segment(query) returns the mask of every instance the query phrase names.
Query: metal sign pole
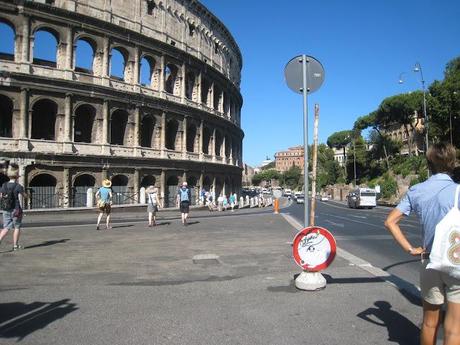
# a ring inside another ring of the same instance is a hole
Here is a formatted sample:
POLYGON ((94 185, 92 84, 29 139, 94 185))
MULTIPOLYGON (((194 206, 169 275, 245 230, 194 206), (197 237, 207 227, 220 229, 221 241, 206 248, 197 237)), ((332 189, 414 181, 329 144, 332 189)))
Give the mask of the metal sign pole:
POLYGON ((306 55, 302 55, 302 61, 303 83, 303 113, 304 117, 303 121, 304 139, 304 202, 304 226, 307 227, 309 220, 309 199, 308 192, 309 188, 308 173, 308 105, 307 94, 308 90, 307 85, 307 59, 306 55))

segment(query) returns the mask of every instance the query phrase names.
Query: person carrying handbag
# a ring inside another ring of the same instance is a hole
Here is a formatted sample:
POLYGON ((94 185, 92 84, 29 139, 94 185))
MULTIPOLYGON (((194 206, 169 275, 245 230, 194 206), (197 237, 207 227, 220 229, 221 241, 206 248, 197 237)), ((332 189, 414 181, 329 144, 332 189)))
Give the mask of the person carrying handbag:
MULTIPOLYGON (((452 145, 444 144, 433 144, 429 149, 426 156, 427 162, 432 175, 427 181, 415 185, 411 187, 396 208, 392 210, 385 221, 385 225, 400 246, 410 255, 421 258, 420 281, 421 294, 423 301, 423 321, 421 331, 421 345, 436 345, 436 338, 439 326, 442 321, 441 313, 443 305, 447 305, 447 311, 444 320, 444 345, 460 345, 460 279, 440 270, 427 268, 432 258, 430 254, 438 227, 446 216, 456 205, 455 199, 458 185, 452 180, 451 176, 455 165, 456 151, 452 145), (399 223, 405 215, 409 215, 413 210, 421 221, 423 244, 414 248, 400 228, 399 223)), ((460 255, 460 251, 457 247, 456 255, 460 255)), ((457 246, 455 241, 453 247, 457 246)))
POLYGON ((99 214, 98 216, 96 230, 100 230, 100 223, 102 218, 105 213, 106 215, 106 228, 107 230, 111 229, 110 221, 111 215, 112 193, 111 188, 112 184, 110 180, 106 179, 102 181, 102 186, 96 193, 97 206, 99 210, 99 214))
POLYGON ((147 206, 148 216, 148 226, 151 227, 156 226, 156 213, 157 213, 160 206, 160 202, 158 194, 158 188, 157 188, 153 186, 149 186, 146 191, 147 195, 148 202, 147 206))
POLYGON ((0 243, 10 230, 14 229, 13 234, 13 252, 23 248, 19 243, 23 212, 19 197, 21 194, 24 198, 24 187, 17 182, 19 175, 19 167, 15 164, 10 164, 7 170, 7 175, 10 180, 1 186, 0 194, 1 206, 3 213, 3 228, 0 232, 0 243))

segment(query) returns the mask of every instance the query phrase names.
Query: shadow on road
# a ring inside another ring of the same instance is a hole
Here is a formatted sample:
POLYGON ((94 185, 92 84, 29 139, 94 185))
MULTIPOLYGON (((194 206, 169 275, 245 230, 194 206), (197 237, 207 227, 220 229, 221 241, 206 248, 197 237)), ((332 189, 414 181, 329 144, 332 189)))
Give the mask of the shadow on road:
POLYGON ((78 309, 74 303, 69 303, 70 299, 64 299, 54 302, 34 302, 29 304, 20 302, 4 303, 0 303, 0 338, 17 338, 18 342, 27 336, 38 330, 45 328, 51 323, 66 316, 68 314, 78 309))
POLYGON ((388 331, 388 340, 403 345, 415 345, 419 344, 419 337, 420 329, 408 319, 396 311, 392 309, 392 305, 385 301, 377 301, 373 304, 377 307, 369 308, 357 314, 358 317, 366 321, 379 326, 386 327, 388 331))
POLYGON ((29 246, 25 246, 25 249, 31 249, 40 247, 44 247, 51 246, 56 244, 65 243, 71 240, 69 239, 60 239, 62 240, 57 240, 47 241, 37 244, 29 246))

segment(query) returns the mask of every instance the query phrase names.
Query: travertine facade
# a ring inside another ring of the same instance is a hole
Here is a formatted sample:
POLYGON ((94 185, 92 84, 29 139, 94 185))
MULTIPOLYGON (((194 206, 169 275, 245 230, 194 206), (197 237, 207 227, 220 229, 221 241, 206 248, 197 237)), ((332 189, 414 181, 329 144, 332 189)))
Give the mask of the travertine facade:
MULTIPOLYGON (((197 191, 203 187, 216 193, 238 191, 241 186, 243 132, 240 127, 241 94, 239 89, 242 60, 240 51, 232 36, 220 21, 196 0, 35 0, 0 0, 0 22, 13 30, 14 54, 0 54, 0 157, 19 163, 21 171, 21 183, 32 189, 31 207, 78 206, 77 196, 90 187, 98 186, 105 177, 112 178, 115 192, 121 196, 115 203, 134 203, 139 201, 138 192, 142 186, 153 184, 159 187, 167 205, 171 205, 175 188, 181 181, 187 180, 197 191), (56 60, 49 62, 35 57, 34 36, 43 31, 49 32, 56 40, 56 60), (91 68, 79 68, 76 50, 81 40, 93 49, 91 68), (112 54, 119 51, 124 60, 122 77, 111 76, 112 54), (149 66, 149 76, 147 84, 140 81, 141 62, 149 66), (45 191, 54 191, 53 198, 45 191)), ((8 42, 2 37, 0 47, 8 42)))

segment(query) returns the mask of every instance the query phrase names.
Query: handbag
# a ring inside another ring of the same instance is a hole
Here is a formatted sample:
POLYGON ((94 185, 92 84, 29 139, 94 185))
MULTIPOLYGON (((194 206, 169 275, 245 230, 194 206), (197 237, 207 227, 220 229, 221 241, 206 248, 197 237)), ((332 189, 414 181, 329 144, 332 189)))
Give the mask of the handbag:
POLYGON ((21 218, 23 214, 23 210, 20 208, 16 208, 13 212, 12 216, 15 218, 21 218))
POLYGON ((430 255, 430 261, 426 269, 432 269, 448 273, 452 277, 460 279, 460 211, 458 208, 458 202, 460 189, 460 185, 456 187, 454 206, 436 226, 433 244, 430 255))
POLYGON ((98 208, 102 208, 105 207, 106 203, 104 200, 100 199, 97 201, 97 206, 98 208))

